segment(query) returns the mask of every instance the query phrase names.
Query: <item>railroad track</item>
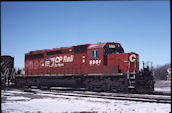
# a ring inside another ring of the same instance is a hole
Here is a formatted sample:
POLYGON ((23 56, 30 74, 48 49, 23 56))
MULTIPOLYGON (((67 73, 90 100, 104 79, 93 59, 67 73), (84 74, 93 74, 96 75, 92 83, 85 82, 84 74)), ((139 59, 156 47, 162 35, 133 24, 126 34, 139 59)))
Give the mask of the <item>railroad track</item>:
MULTIPOLYGON (((83 91, 64 90, 56 89, 53 88, 51 89, 44 90, 40 89, 24 89, 24 93, 25 92, 31 92, 35 94, 49 94, 65 96, 81 97, 98 98, 106 99, 123 100, 134 101, 143 102, 160 103, 171 104, 171 96, 167 95, 161 95, 155 94, 157 95, 151 94, 133 94, 119 93, 115 93, 99 92, 83 91)), ((20 89, 20 91, 23 91, 23 90, 20 89)))

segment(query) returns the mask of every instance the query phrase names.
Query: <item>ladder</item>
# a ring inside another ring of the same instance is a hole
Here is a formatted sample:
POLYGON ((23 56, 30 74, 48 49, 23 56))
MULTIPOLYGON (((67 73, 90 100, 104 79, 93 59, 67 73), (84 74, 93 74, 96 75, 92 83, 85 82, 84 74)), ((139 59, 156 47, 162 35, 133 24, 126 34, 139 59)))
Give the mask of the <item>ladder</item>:
POLYGON ((134 62, 134 68, 133 72, 129 72, 130 68, 130 62, 128 61, 124 61, 127 62, 128 62, 127 76, 128 82, 128 89, 134 89, 135 88, 135 84, 136 72, 136 62, 134 62))
POLYGON ((134 89, 135 87, 135 75, 136 77, 135 73, 128 73, 127 77, 128 79, 128 88, 130 89, 134 89))

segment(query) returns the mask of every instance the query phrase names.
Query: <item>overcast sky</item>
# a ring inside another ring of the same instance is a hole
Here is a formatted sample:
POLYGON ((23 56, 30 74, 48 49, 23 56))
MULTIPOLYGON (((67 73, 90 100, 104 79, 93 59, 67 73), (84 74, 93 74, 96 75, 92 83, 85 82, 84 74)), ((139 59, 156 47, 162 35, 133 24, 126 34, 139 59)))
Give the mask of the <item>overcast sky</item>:
POLYGON ((93 44, 99 42, 116 42, 120 43, 123 47, 125 52, 135 52, 139 54, 139 61, 152 61, 154 66, 170 63, 171 56, 171 50, 170 23, 170 2, 166 0, 167 1, 82 1, 40 2, 1 2, 1 55, 12 55, 15 59, 15 67, 24 67, 24 54, 35 50, 47 49, 84 44, 93 44))

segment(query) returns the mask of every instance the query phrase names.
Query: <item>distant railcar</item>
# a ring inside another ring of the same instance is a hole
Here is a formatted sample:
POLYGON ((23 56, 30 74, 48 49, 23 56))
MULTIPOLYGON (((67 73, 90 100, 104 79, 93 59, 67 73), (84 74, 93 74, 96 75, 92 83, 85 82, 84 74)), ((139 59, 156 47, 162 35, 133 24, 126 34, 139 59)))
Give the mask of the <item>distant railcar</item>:
POLYGON ((2 55, 4 56, 1 56, 1 84, 2 86, 6 85, 10 85, 8 84, 13 80, 14 80, 15 69, 14 68, 14 57, 6 55, 2 55))
POLYGON ((94 90, 97 89, 105 91, 113 91, 114 89, 117 91, 128 91, 145 92, 149 92, 154 90, 154 85, 152 73, 151 71, 145 68, 143 72, 139 72, 139 58, 138 54, 133 52, 129 53, 125 53, 120 43, 108 42, 107 43, 87 44, 68 47, 55 48, 50 50, 46 49, 46 50, 31 51, 31 52, 25 54, 25 76, 16 76, 16 85, 21 86, 27 85, 28 86, 34 85, 41 86, 49 86, 47 87, 56 86, 60 86, 73 87, 82 88, 80 87, 86 88, 90 90, 94 90))

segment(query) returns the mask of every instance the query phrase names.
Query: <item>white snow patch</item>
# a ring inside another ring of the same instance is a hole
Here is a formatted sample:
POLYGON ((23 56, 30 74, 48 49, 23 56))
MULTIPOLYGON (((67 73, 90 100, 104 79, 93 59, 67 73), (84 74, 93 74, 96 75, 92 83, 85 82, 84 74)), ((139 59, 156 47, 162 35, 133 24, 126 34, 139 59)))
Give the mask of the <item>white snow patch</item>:
POLYGON ((102 112, 111 113, 169 113, 171 109, 171 105, 169 104, 163 104, 153 103, 143 102, 127 101, 117 100, 103 99, 97 98, 79 97, 63 96, 59 95, 45 94, 35 94, 38 95, 42 96, 45 98, 40 99, 31 99, 26 101, 27 98, 25 97, 19 97, 15 96, 9 97, 7 95, 7 100, 5 103, 1 103, 2 107, 2 112, 19 113, 17 112, 22 113, 26 112, 31 113, 31 112, 36 113, 34 112, 53 113, 60 113, 65 112, 69 113, 74 112, 91 112, 104 113, 102 112), (20 101, 15 100, 18 99, 24 99, 20 101), (49 98, 46 98, 43 96, 49 96, 49 98), (9 102, 8 100, 11 98, 11 99, 9 102))
POLYGON ((156 88, 165 87, 171 87, 171 81, 165 80, 159 80, 155 81, 155 86, 156 88))
POLYGON ((166 92, 171 92, 171 81, 165 80, 158 80, 156 81, 155 82, 155 91, 166 92))
POLYGON ((15 94, 9 93, 1 93, 1 97, 10 96, 11 96, 15 94))
POLYGON ((155 91, 167 92, 171 92, 171 87, 165 87, 161 88, 155 88, 155 91))
POLYGON ((7 100, 29 100, 31 98, 23 97, 8 97, 7 100))
POLYGON ((13 93, 24 94, 26 92, 21 92, 21 90, 9 90, 11 91, 7 91, 5 92, 13 93))

